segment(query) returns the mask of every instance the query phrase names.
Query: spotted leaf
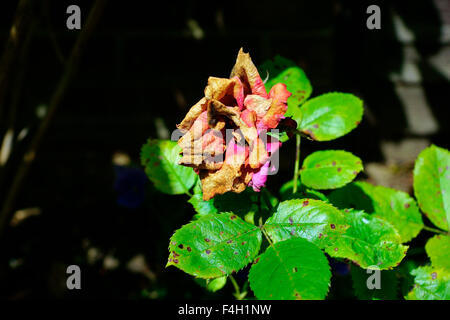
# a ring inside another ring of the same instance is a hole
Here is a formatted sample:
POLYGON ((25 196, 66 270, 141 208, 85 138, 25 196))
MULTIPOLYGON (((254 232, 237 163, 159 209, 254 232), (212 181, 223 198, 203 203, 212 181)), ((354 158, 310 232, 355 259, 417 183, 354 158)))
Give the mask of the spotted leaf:
POLYGON ((420 207, 430 220, 438 227, 444 230, 449 230, 450 216, 450 151, 433 145, 421 152, 416 161, 414 169, 414 191, 420 207))
POLYGON ((398 265, 405 255, 408 248, 400 243, 400 237, 397 231, 386 221, 375 217, 361 211, 346 210, 344 217, 349 227, 343 235, 337 238, 336 242, 331 246, 326 248, 327 253, 332 257, 349 259, 361 267, 365 269, 372 266, 381 270, 390 269, 398 265))
POLYGON ((330 283, 331 273, 327 258, 319 248, 305 239, 300 238, 296 238, 276 243, 268 248, 265 252, 256 259, 250 270, 249 277, 250 286, 258 299, 271 300, 292 300, 296 299, 315 300, 323 299, 326 297, 330 283))
POLYGON ((315 244, 320 248, 324 248, 332 243, 346 230, 347 226, 344 221, 343 214, 331 205, 319 200, 309 199, 293 199, 281 202, 273 216, 266 221, 264 227, 273 242, 277 242, 293 238, 304 238, 315 244))
POLYGON ((142 148, 141 153, 141 162, 144 167, 145 165, 145 172, 156 188, 163 193, 172 194, 181 194, 189 191, 189 190, 194 184, 197 178, 197 176, 192 168, 185 167, 178 164, 181 157, 180 155, 181 149, 175 141, 150 139, 142 148))
POLYGON ((364 182, 354 182, 334 191, 329 194, 329 200, 336 206, 342 209, 348 208, 352 208, 370 213, 391 223, 399 233, 401 238, 402 243, 409 241, 418 235, 423 226, 422 217, 417 205, 414 199, 404 192, 381 186, 377 186, 364 182))
POLYGON ((350 182, 356 177, 359 172, 363 170, 363 166, 361 160, 349 152, 340 150, 315 151, 305 159, 300 173, 302 183, 311 188, 316 189, 333 189, 341 187, 350 182))
POLYGON ((169 258, 167 266, 173 265, 187 273, 205 279, 220 277, 241 269, 254 259, 258 253, 262 239, 261 232, 259 228, 244 221, 232 213, 224 213, 220 214, 211 214, 203 216, 177 230, 170 240, 169 251, 169 258))

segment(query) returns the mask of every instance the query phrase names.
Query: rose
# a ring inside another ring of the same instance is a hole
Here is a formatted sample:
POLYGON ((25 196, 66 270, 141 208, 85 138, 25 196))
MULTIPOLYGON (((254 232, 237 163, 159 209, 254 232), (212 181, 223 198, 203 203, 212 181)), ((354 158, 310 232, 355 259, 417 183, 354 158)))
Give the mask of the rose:
POLYGON ((177 141, 182 150, 181 165, 193 167, 202 182, 203 199, 208 200, 219 194, 231 191, 240 193, 248 186, 252 186, 255 191, 259 191, 265 184, 269 170, 270 157, 282 145, 276 138, 266 136, 267 130, 274 129, 283 118, 287 108, 287 100, 291 93, 287 91, 286 84, 275 84, 267 95, 264 84, 248 53, 244 53, 241 47, 229 79, 223 78, 209 77, 208 84, 205 89, 205 97, 192 107, 183 120, 177 127, 184 135, 177 141))

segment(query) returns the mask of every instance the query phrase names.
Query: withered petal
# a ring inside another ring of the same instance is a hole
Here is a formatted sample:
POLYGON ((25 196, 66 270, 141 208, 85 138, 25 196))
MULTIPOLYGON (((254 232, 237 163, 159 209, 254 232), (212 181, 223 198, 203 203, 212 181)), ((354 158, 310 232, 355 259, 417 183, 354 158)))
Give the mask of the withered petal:
POLYGON ((278 124, 283 117, 287 110, 287 100, 292 94, 287 90, 286 85, 282 83, 278 83, 272 87, 269 93, 269 98, 273 101, 269 109, 266 114, 258 125, 257 124, 258 129, 271 129, 276 128, 278 124))
POLYGON ((256 94, 266 98, 268 97, 267 93, 265 89, 264 84, 259 74, 257 69, 253 63, 249 54, 250 53, 244 53, 242 47, 238 54, 235 65, 232 70, 230 78, 237 76, 242 82, 244 86, 249 88, 252 94, 256 94))
POLYGON ((208 77, 208 84, 204 91, 206 99, 211 100, 217 100, 229 106, 238 106, 240 110, 243 108, 244 92, 242 83, 238 77, 234 77, 230 79, 226 78, 208 77))
POLYGON ((200 115, 200 114, 206 110, 207 106, 207 99, 204 97, 193 106, 190 109, 181 123, 177 125, 177 128, 180 129, 183 133, 190 129, 194 122, 200 115))

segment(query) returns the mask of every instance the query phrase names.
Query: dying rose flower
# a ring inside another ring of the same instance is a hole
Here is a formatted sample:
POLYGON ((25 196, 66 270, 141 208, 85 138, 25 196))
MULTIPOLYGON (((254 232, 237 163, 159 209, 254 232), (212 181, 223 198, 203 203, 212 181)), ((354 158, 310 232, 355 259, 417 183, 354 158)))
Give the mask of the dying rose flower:
POLYGON ((287 108, 287 100, 291 93, 287 91, 285 84, 275 84, 267 94, 262 80, 248 53, 244 53, 241 47, 229 79, 223 78, 209 77, 207 85, 204 92, 205 96, 191 108, 181 123, 177 127, 183 134, 178 143, 182 150, 181 165, 193 167, 201 180, 204 200, 208 200, 219 194, 231 191, 238 193, 244 191, 247 186, 252 186, 255 191, 259 191, 265 184, 269 170, 270 157, 282 145, 276 138, 266 136, 266 130, 274 129, 283 118, 287 108))

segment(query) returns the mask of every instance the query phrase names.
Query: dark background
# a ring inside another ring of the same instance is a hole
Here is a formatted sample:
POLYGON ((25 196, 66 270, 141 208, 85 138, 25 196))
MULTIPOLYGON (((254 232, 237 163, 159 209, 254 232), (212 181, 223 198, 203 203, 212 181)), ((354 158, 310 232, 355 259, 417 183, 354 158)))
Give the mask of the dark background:
MULTIPOLYGON (((429 58, 448 47, 448 43, 441 40, 445 17, 449 15, 447 1, 276 1, 185 1, 177 3, 161 0, 156 7, 143 1, 109 1, 97 27, 88 41, 75 74, 40 146, 39 150, 14 204, 17 223, 9 225, 0 245, 0 297, 10 299, 37 298, 231 298, 231 283, 213 296, 184 273, 174 268, 165 269, 168 241, 173 232, 191 219, 194 212, 185 195, 169 196, 157 192, 146 178, 139 161, 140 149, 148 137, 163 138, 175 128, 189 108, 202 97, 208 76, 228 77, 240 47, 250 53, 256 65, 279 54, 296 62, 304 69, 313 86, 313 96, 330 91, 351 92, 365 101, 365 116, 360 126, 345 137, 326 143, 302 142, 302 158, 314 151, 328 148, 348 150, 361 157, 364 163, 374 163, 388 171, 392 164, 382 146, 387 142, 417 141, 449 148, 449 116, 450 84, 443 71, 431 64, 429 58), (405 111, 410 100, 398 96, 397 88, 422 90, 427 105, 422 105, 435 119, 435 130, 412 129, 405 111), (414 60, 422 81, 401 77, 393 81, 389 74, 401 73, 403 65, 410 60, 404 49, 414 47, 419 57, 414 60), (66 290, 66 266, 78 264, 82 271, 82 291, 66 290), (366 7, 374 2, 381 7, 381 30, 368 30, 366 7), (397 39, 393 14, 400 17, 416 39, 413 43, 397 39), (130 158, 128 166, 116 165, 112 159, 120 153, 130 158), (17 215, 18 210, 37 213, 24 219, 17 215)), ((93 1, 33 1, 30 17, 33 31, 27 48, 23 48, 8 78, 7 93, 0 116, 0 138, 13 124, 16 137, 23 128, 28 128, 27 137, 14 143, 11 158, 0 170, 0 206, 4 203, 26 149, 42 120, 36 114, 47 105, 59 82, 72 47, 80 31, 66 29, 66 7, 77 3, 81 9, 83 26, 93 1), (11 122, 9 115, 15 100, 16 116, 11 122)), ((284 181, 291 179, 295 157, 294 142, 283 144, 281 155, 281 169, 278 175, 269 177, 268 188, 275 194, 284 181)), ((395 164, 402 173, 389 179, 402 181, 401 189, 411 192, 411 171, 414 159, 420 149, 414 142, 412 151, 395 164)), ((5 46, 17 6, 15 0, 0 3, 0 46, 5 46)), ((347 285, 332 287, 330 298, 354 298, 347 284, 348 278, 335 267, 333 280, 347 285)), ((367 171, 362 177, 390 186, 390 180, 367 171)), ((245 278, 245 269, 236 279, 242 284, 245 278)), ((427 234, 416 241, 423 245, 427 234)), ((445 57, 448 71, 450 58, 448 53, 445 57)))

